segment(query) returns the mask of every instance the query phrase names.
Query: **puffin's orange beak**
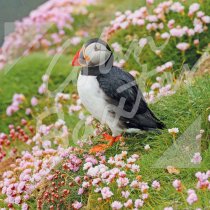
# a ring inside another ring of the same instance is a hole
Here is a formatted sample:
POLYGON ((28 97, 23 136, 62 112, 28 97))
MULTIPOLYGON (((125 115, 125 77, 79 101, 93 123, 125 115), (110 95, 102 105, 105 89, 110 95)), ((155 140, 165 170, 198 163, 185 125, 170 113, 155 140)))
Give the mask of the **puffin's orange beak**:
POLYGON ((72 61, 72 66, 81 66, 79 62, 79 57, 81 49, 75 54, 75 55, 72 61))

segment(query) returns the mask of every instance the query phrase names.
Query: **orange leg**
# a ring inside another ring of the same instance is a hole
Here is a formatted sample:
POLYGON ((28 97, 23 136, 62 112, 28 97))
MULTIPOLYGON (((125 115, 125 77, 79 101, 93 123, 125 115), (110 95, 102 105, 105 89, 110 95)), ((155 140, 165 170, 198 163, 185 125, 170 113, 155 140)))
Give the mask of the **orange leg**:
POLYGON ((108 148, 108 145, 106 144, 99 144, 97 145, 92 147, 89 151, 91 153, 103 152, 104 151, 108 148))
POLYGON ((121 139, 121 135, 114 137, 106 133, 103 134, 104 140, 109 141, 109 143, 107 144, 99 144, 95 146, 90 149, 90 153, 95 153, 104 151, 110 147, 114 145, 113 144, 121 139))
POLYGON ((121 139, 121 135, 114 137, 112 137, 112 138, 110 142, 109 141, 109 146, 113 146, 113 144, 121 139))

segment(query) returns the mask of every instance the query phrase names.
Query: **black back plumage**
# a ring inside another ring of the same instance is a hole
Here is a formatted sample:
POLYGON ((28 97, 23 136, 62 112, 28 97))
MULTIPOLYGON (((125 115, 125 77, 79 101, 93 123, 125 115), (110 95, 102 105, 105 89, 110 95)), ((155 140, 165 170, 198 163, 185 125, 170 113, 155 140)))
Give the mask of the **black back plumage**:
POLYGON ((157 128, 161 129, 164 128, 164 124, 159 120, 149 108, 146 103, 142 93, 137 85, 135 80, 132 75, 128 73, 117 67, 113 66, 108 73, 104 74, 98 74, 97 78, 100 88, 103 90, 107 97, 108 102, 116 107, 115 114, 121 115, 119 119, 125 128, 135 128, 145 130, 155 129, 157 128))

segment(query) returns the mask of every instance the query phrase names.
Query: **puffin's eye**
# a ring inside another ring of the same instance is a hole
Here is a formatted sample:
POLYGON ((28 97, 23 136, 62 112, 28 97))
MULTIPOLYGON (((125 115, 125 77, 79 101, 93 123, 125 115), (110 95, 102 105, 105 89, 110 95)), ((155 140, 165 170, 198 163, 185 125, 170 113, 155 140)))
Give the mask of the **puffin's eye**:
POLYGON ((100 51, 101 49, 101 45, 99 44, 95 44, 94 49, 96 51, 100 51))
POLYGON ((97 46, 96 44, 94 47, 95 52, 96 51, 100 51, 99 50, 97 46))

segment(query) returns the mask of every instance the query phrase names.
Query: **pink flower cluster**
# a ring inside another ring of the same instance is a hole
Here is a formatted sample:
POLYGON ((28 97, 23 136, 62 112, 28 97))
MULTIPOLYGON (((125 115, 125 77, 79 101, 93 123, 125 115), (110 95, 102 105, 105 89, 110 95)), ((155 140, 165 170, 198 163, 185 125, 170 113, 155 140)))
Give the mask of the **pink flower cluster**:
POLYGON ((72 148, 64 149, 60 147, 56 150, 51 148, 47 149, 41 149, 37 146, 34 146, 31 154, 26 151, 22 153, 22 157, 18 158, 15 163, 10 166, 12 170, 4 172, 2 178, 4 179, 0 183, 1 192, 6 196, 5 202, 8 203, 8 206, 12 206, 13 204, 22 205, 22 209, 26 204, 27 200, 31 197, 31 193, 39 186, 44 178, 49 175, 51 169, 55 167, 63 158, 63 154, 70 154, 73 150, 72 148))
POLYGON ((164 31, 161 36, 161 38, 166 39, 170 38, 170 34, 172 36, 181 38, 185 35, 189 36, 193 36, 197 33, 201 33, 206 30, 206 24, 210 23, 210 17, 204 14, 204 12, 199 10, 200 6, 197 2, 189 6, 189 12, 188 14, 191 18, 194 28, 189 28, 186 26, 181 27, 180 25, 175 26, 175 20, 169 20, 168 23, 165 20, 169 12, 179 13, 184 16, 184 6, 181 2, 165 1, 158 4, 151 14, 146 7, 142 7, 136 11, 132 12, 128 9, 125 13, 117 12, 115 20, 111 21, 110 26, 104 29, 104 34, 107 38, 113 33, 118 30, 122 29, 126 29, 130 25, 137 25, 141 27, 145 26, 148 31, 152 31, 165 30, 164 23, 168 27, 169 31, 168 32, 164 31))
POLYGON ((150 90, 149 92, 144 92, 143 94, 145 98, 148 103, 153 103, 158 99, 165 96, 173 95, 176 92, 172 89, 172 85, 170 84, 168 84, 164 85, 164 83, 161 77, 156 77, 156 81, 158 82, 155 82, 151 85, 150 90))
POLYGON ((3 147, 9 145, 10 145, 10 141, 8 139, 7 135, 4 133, 0 133, 0 163, 6 155, 6 152, 3 147))
POLYGON ((197 153, 196 152, 191 160, 192 163, 196 164, 200 164, 202 160, 201 154, 198 152, 197 153))
POLYGON ((181 181, 176 179, 176 180, 173 181, 173 187, 178 191, 182 191, 182 185, 181 181))
MULTIPOLYGON (((96 4, 96 0, 90 0, 86 1, 80 0, 75 1, 73 0, 49 0, 40 6, 35 10, 30 13, 29 16, 24 18, 20 21, 16 21, 15 26, 15 31, 7 36, 0 50, 0 69, 4 66, 6 62, 23 55, 23 56, 28 54, 32 51, 41 48, 47 49, 52 46, 57 47, 57 51, 61 50, 59 45, 64 38, 65 32, 64 28, 72 29, 72 24, 74 20, 72 16, 74 14, 86 14, 87 12, 86 5, 96 4), (48 31, 52 26, 56 26, 58 32, 52 34, 48 37, 48 31)), ((72 43, 78 42, 78 40, 72 40, 72 43)))
POLYGON ((126 61, 123 59, 118 60, 120 61, 114 61, 114 65, 120 68, 121 68, 125 65, 126 61))
MULTIPOLYGON (((208 172, 198 172, 194 175, 197 177, 198 181, 196 186, 197 190, 191 189, 186 190, 187 196, 186 200, 189 205, 193 205, 195 203, 199 201, 198 195, 205 196, 207 195, 200 195, 203 193, 210 190, 210 180, 209 182, 210 175, 210 171, 206 171, 208 172)), ((176 179, 177 180, 174 180, 172 184, 175 189, 179 192, 180 192, 186 189, 185 188, 182 184, 181 181, 176 179)), ((172 207, 167 207, 164 209, 169 209, 172 207)))
POLYGON ((152 183, 152 187, 155 189, 159 190, 160 188, 160 183, 156 180, 155 179, 152 183))
POLYGON ((163 72, 169 70, 171 70, 173 67, 173 62, 171 61, 167 62, 166 63, 162 65, 157 67, 156 70, 158 73, 163 72))
POLYGON ((14 94, 12 101, 12 104, 11 105, 7 107, 6 112, 7 116, 11 116, 20 109, 20 105, 24 102, 25 98, 26 97, 22 94, 14 94))
MULTIPOLYGON (((149 187, 147 183, 141 181, 141 177, 142 176, 138 175, 140 170, 139 165, 136 164, 139 158, 138 154, 133 154, 129 158, 126 151, 122 151, 122 153, 118 154, 113 157, 109 157, 107 163, 103 157, 99 162, 94 159, 90 161, 90 160, 84 164, 83 168, 86 172, 86 175, 90 178, 89 182, 85 181, 81 183, 83 189, 94 187, 94 192, 98 195, 98 199, 100 202, 107 201, 112 201, 109 206, 113 209, 120 209, 124 207, 126 208, 131 207, 138 209, 143 206, 149 196, 148 191, 149 187), (132 191, 140 191, 142 195, 138 195, 142 198, 137 197, 135 201, 128 197, 132 191), (118 200, 113 200, 118 197, 115 195, 116 187, 120 191, 122 195, 122 199, 118 200), (114 191, 111 189, 115 189, 114 191)), ((153 184, 153 188, 158 189, 161 187, 158 181, 154 181, 153 184)))
POLYGON ((187 202, 191 205, 199 200, 198 199, 198 198, 195 192, 195 190, 190 189, 186 192, 188 193, 187 202))
POLYGON ((206 189, 210 190, 210 180, 209 182, 210 175, 210 171, 209 169, 206 173, 204 172, 198 172, 194 175, 196 176, 198 180, 196 188, 197 187, 199 189, 206 189))
POLYGON ((77 172, 79 170, 82 163, 82 160, 75 155, 74 154, 70 154, 68 158, 68 160, 63 166, 64 168, 70 170, 74 172, 77 172))
POLYGON ((42 76, 42 82, 43 82, 38 89, 38 93, 40 94, 44 94, 47 93, 47 89, 49 80, 49 75, 46 74, 42 76))
POLYGON ((116 42, 111 45, 111 46, 114 50, 116 52, 121 52, 122 50, 122 46, 118 43, 116 42))
POLYGON ((183 52, 185 52, 188 48, 189 50, 190 45, 188 43, 182 42, 183 43, 179 43, 176 45, 177 49, 178 49, 183 52))

